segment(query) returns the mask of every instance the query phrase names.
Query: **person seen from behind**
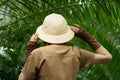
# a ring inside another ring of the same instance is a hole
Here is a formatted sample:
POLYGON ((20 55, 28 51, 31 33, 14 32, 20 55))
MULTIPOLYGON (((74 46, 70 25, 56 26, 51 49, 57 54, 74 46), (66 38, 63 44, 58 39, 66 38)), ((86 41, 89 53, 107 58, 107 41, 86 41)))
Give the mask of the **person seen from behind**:
POLYGON ((23 68, 22 69, 20 74, 18 80, 76 80, 77 75, 79 70, 82 68, 87 67, 91 65, 98 64, 102 64, 107 62, 111 60, 112 58, 112 56, 102 45, 80 26, 76 24, 73 26, 69 26, 66 21, 64 17, 62 15, 54 13, 52 13, 45 17, 45 18, 42 25, 38 27, 35 33, 31 38, 27 45, 27 54, 28 56, 23 68), (82 39, 88 43, 95 52, 95 53, 81 48, 70 46, 63 44, 73 39, 74 36, 76 36, 82 39), (39 38, 43 41, 49 45, 41 46, 41 48, 37 41, 38 39, 39 38))

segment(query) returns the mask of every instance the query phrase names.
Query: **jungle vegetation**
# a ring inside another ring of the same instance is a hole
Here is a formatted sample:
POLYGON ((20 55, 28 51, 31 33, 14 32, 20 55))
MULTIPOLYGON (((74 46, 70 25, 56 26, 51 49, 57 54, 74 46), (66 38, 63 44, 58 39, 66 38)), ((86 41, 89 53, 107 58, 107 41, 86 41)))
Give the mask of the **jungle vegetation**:
MULTIPOLYGON (((34 33, 37 28, 37 27, 41 25, 46 15, 50 14, 51 13, 55 13, 62 14, 66 19, 69 25, 73 25, 76 23, 83 27, 92 35, 111 53, 113 57, 112 61, 109 62, 105 64, 95 65, 85 69, 81 69, 78 74, 77 79, 78 80, 119 80, 120 78, 120 66, 119 62, 120 58, 120 1, 118 0, 0 0, 0 80, 17 80, 18 76, 20 73, 21 68, 23 67, 24 61, 26 57, 26 45, 29 40, 31 35, 34 33)), ((88 50, 93 51, 87 43, 80 39, 76 37, 71 41, 66 44, 80 47, 88 50)), ((40 44, 42 44, 41 42, 40 40, 40 44)))

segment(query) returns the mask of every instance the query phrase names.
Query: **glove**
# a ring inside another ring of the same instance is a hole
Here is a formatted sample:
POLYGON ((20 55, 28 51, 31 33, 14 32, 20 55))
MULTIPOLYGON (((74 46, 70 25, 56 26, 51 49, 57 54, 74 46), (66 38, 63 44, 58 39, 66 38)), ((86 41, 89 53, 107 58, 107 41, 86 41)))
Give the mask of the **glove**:
POLYGON ((29 41, 27 44, 27 56, 29 56, 29 55, 32 51, 40 46, 37 42, 35 42, 29 41))
POLYGON ((35 49, 39 47, 39 44, 37 43, 38 37, 38 33, 37 35, 36 33, 32 35, 29 42, 27 44, 27 56, 35 49))
POLYGON ((87 32, 77 24, 73 25, 78 28, 79 28, 79 30, 76 34, 77 37, 79 37, 85 41, 96 51, 101 45, 96 39, 95 39, 87 32))

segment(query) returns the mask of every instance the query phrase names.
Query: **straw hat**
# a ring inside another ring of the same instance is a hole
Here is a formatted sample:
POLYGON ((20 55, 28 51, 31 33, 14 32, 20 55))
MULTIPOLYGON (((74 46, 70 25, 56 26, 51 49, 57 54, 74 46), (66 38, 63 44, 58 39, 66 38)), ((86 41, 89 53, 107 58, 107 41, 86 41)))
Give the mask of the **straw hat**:
POLYGON ((74 37, 74 33, 67 24, 66 20, 65 19, 62 15, 53 13, 45 17, 44 21, 42 25, 38 27, 36 33, 37 33, 39 38, 44 41, 48 43, 55 43, 59 44, 60 43, 64 43, 69 41, 74 37))

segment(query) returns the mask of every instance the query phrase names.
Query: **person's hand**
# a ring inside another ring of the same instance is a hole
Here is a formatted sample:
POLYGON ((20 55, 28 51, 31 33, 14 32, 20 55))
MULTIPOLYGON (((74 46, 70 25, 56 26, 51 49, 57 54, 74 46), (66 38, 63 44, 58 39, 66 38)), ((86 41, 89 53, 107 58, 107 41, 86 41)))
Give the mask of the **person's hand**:
POLYGON ((37 42, 38 38, 38 34, 36 33, 32 35, 30 39, 30 41, 35 42, 37 42))
POLYGON ((79 32, 80 35, 80 33, 83 34, 81 33, 86 32, 84 28, 77 24, 74 24, 74 27, 78 28, 78 32, 77 33, 79 32))
POLYGON ((76 34, 78 33, 79 29, 79 28, 72 26, 70 27, 72 31, 76 34))

